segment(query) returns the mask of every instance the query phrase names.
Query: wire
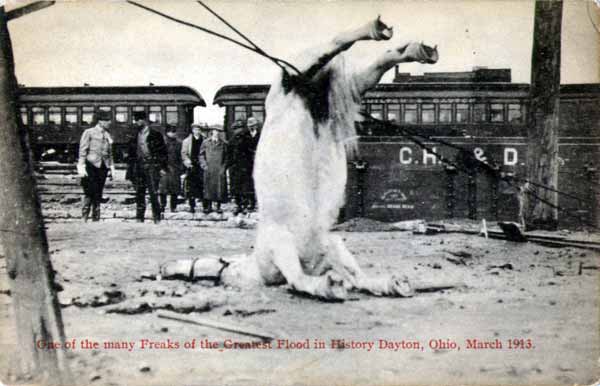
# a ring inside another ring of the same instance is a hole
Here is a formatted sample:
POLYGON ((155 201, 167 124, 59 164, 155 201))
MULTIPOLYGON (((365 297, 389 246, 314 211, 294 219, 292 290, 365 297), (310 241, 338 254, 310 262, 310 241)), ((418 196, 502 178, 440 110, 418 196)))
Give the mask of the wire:
POLYGON ((589 1, 586 1, 586 8, 587 14, 591 24, 598 34, 600 34, 600 31, 598 27, 594 22, 589 8, 591 1, 587 0, 589 1))
POLYGON ((288 66, 298 73, 296 74, 300 75, 302 73, 294 66, 286 61, 281 59, 275 58, 268 54, 244 34, 236 28, 226 20, 200 0, 197 0, 197 3, 204 7, 207 10, 216 17, 223 23, 231 29, 255 48, 256 52, 268 58, 285 71, 287 70, 279 64, 282 63, 288 66))
MULTIPOLYGON (((471 155, 470 151, 462 147, 447 141, 418 133, 409 129, 372 117, 364 113, 360 114, 366 118, 389 127, 393 127, 402 132, 409 133, 410 137, 418 137, 450 147, 462 152, 468 153, 471 157, 486 168, 493 170, 493 167, 487 163, 482 161, 471 155)), ((551 187, 534 182, 527 179, 512 177, 516 180, 523 182, 529 183, 534 186, 563 195, 563 196, 572 198, 581 202, 587 201, 577 196, 557 190, 551 187)), ((415 138, 410 138, 413 142, 415 138)), ((428 149, 429 152, 432 152, 428 149)))
POLYGON ((572 218, 576 218, 588 226, 595 229, 600 229, 600 228, 583 220, 580 216, 574 214, 569 210, 553 203, 541 197, 536 193, 528 189, 521 189, 521 187, 515 185, 514 181, 518 181, 529 182, 531 185, 573 198, 581 202, 585 202, 589 201, 567 193, 561 192, 541 184, 534 183, 526 179, 519 178, 512 176, 502 176, 497 169, 473 156, 470 151, 462 147, 440 139, 434 138, 413 132, 409 129, 384 121, 375 118, 363 112, 359 113, 367 119, 396 129, 406 137, 431 154, 432 154, 441 161, 452 166, 457 170, 468 175, 472 174, 472 172, 447 159, 415 137, 425 138, 431 141, 446 145, 458 150, 470 156, 470 159, 475 160, 481 166, 483 165, 485 170, 491 173, 495 178, 506 182, 513 187, 549 206, 554 209, 558 210, 572 218))
POLYGON ((263 56, 272 61, 282 69, 282 70, 287 72, 287 69, 280 64, 282 63, 291 68, 299 74, 301 73, 296 67, 284 60, 268 55, 263 50, 258 50, 254 47, 247 45, 229 37, 200 26, 176 18, 131 0, 126 0, 127 3, 133 5, 177 23, 200 30, 204 32, 228 41, 263 56))

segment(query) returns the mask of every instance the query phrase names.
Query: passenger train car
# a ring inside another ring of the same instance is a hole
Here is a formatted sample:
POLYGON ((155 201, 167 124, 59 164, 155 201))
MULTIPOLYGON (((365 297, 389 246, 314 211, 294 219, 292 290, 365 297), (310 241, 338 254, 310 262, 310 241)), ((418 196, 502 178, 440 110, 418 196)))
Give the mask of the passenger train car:
POLYGON ((94 124, 94 113, 99 110, 112 111, 114 118, 110 132, 115 142, 115 162, 121 162, 125 154, 126 144, 134 134, 131 129, 132 115, 134 111, 145 111, 148 115, 150 123, 164 129, 166 124, 177 126, 179 136, 184 136, 193 120, 193 111, 196 106, 206 106, 204 99, 195 89, 183 86, 149 86, 128 87, 19 87, 18 106, 21 124, 29 130, 35 160, 54 160, 69 163, 76 162, 78 144, 82 131, 94 124))
MULTIPOLYGON (((360 216, 389 221, 419 218, 429 219, 464 218, 498 220, 516 220, 519 208, 518 189, 526 175, 525 166, 530 103, 529 84, 511 82, 511 69, 477 68, 469 72, 432 73, 416 76, 399 72, 397 66, 393 83, 380 84, 368 92, 363 100, 363 112, 378 120, 358 122, 359 155, 348 163, 347 203, 342 218, 360 216), (459 147, 490 167, 484 167, 454 147, 459 147), (436 154, 442 156, 451 162, 443 162, 436 154), (453 146, 443 145, 440 140, 453 146)), ((600 189, 596 167, 600 160, 600 84, 570 84, 561 86, 559 157, 560 165, 558 189, 578 198, 560 195, 559 205, 566 210, 560 214, 561 225, 599 224, 598 212, 600 189)), ((269 85, 229 85, 221 88, 214 97, 213 103, 226 108, 224 126, 229 129, 234 121, 254 116, 263 121, 265 116, 264 103, 269 85)))

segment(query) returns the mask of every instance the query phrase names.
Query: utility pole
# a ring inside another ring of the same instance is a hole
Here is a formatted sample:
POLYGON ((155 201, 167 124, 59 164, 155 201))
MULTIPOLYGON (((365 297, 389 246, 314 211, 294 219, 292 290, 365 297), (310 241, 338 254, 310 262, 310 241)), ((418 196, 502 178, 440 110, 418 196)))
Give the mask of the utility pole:
POLYGON ((525 187, 531 194, 525 194, 523 213, 527 229, 556 229, 558 225, 558 198, 557 193, 534 185, 542 185, 556 190, 558 178, 558 152, 560 84, 561 40, 562 0, 536 0, 535 8, 533 42, 531 86, 531 104, 529 112, 527 164, 528 181, 534 182, 525 187))
POLYGON ((18 345, 15 354, 18 360, 17 374, 24 379, 32 379, 43 383, 62 384, 70 382, 64 349, 46 349, 38 347, 38 342, 55 342, 64 347, 65 337, 60 309, 53 286, 54 274, 49 257, 47 240, 35 181, 27 131, 17 123, 16 104, 17 82, 14 70, 14 59, 8 27, 8 21, 53 4, 53 2, 38 2, 9 12, 0 6, 0 197, 0 239, 7 261, 7 269, 16 324, 18 345))

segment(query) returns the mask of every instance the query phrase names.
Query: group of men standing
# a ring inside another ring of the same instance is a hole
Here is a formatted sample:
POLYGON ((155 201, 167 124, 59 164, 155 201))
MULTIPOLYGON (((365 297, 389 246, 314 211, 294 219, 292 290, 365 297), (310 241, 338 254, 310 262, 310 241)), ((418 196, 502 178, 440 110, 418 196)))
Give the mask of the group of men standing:
MULTIPOLYGON (((171 212, 176 211, 178 197, 181 193, 181 176, 185 175, 184 190, 188 199, 191 213, 195 212, 197 198, 201 200, 204 213, 216 212, 221 214, 221 203, 227 202, 227 170, 229 170, 231 193, 236 204, 235 213, 255 210, 256 205, 252 175, 255 154, 259 136, 259 122, 252 116, 246 122, 238 121, 232 127, 232 135, 229 141, 224 140, 221 129, 193 124, 189 136, 182 141, 177 138, 175 126, 167 125, 164 136, 156 129, 150 126, 145 112, 133 112, 133 125, 137 133, 129 143, 127 160, 128 164, 126 178, 132 181, 136 190, 136 218, 139 223, 144 221, 146 206, 146 192, 149 196, 153 221, 159 223, 167 205, 167 197, 171 212)), ((100 219, 100 203, 106 178, 114 176, 114 162, 112 154, 112 136, 107 132, 113 115, 108 111, 98 111, 96 126, 84 131, 80 143, 78 169, 84 191, 84 202, 81 217, 87 222, 91 209, 93 222, 100 219)))

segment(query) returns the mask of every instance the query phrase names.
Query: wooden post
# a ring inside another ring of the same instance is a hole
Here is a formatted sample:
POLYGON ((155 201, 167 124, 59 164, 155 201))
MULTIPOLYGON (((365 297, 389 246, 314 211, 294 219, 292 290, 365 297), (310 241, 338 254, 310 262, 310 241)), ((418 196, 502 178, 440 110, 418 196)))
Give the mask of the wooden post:
POLYGON ((59 343, 64 347, 65 338, 61 314, 53 284, 53 270, 50 262, 45 231, 34 179, 27 132, 18 125, 15 105, 17 85, 14 69, 13 53, 7 23, 8 18, 4 8, 0 6, 0 167, 1 195, 0 206, 0 242, 3 246, 7 261, 7 270, 11 287, 12 301, 16 321, 18 346, 17 352, 19 368, 15 369, 20 376, 35 379, 45 383, 59 383, 69 382, 64 349, 50 350, 37 348, 36 343, 41 341, 59 343))
MULTIPOLYGON (((558 148, 561 42, 562 0, 536 0, 535 11, 532 60, 531 93, 531 106, 529 114, 527 166, 528 180, 538 184, 557 189, 558 176, 558 148)), ((524 218, 527 228, 556 229, 558 225, 558 197, 556 193, 530 184, 527 189, 534 194, 526 194, 524 198, 524 218), (552 205, 542 202, 547 201, 552 205), (534 195, 542 199, 535 198, 534 195)))

